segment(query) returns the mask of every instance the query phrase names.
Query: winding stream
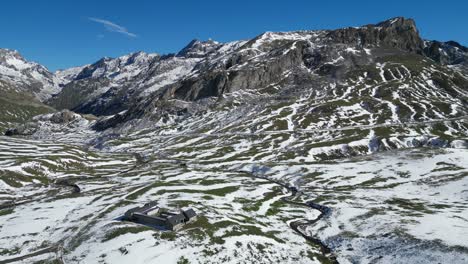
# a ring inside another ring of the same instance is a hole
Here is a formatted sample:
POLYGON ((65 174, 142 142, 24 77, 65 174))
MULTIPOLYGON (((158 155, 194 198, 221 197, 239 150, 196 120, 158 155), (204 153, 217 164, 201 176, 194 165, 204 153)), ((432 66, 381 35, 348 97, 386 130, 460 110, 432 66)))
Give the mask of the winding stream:
POLYGON ((248 173, 250 177, 258 179, 262 179, 267 181, 271 183, 274 183, 288 190, 291 194, 290 196, 281 198, 282 201, 293 205, 309 207, 320 212, 320 215, 314 219, 310 220, 297 220, 293 221, 289 224, 290 228, 300 235, 305 239, 310 242, 320 247, 321 253, 332 263, 338 264, 336 257, 332 255, 331 249, 326 245, 319 239, 311 236, 301 231, 301 227, 314 224, 323 218, 329 216, 331 212, 331 208, 323 205, 318 204, 312 201, 307 201, 303 203, 294 201, 293 200, 301 196, 303 193, 295 187, 281 182, 276 180, 271 179, 265 176, 260 176, 253 173, 242 171, 237 171, 240 173, 248 173))

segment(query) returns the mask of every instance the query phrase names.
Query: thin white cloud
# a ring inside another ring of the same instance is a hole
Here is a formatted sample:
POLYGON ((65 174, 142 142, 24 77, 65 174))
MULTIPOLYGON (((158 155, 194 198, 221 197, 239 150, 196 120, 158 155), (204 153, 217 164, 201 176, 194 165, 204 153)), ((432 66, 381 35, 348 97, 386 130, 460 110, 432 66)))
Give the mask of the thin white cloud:
POLYGON ((137 37, 137 35, 128 31, 125 27, 118 25, 110 21, 102 19, 89 17, 88 19, 91 21, 99 23, 103 25, 108 31, 120 33, 133 38, 137 37))

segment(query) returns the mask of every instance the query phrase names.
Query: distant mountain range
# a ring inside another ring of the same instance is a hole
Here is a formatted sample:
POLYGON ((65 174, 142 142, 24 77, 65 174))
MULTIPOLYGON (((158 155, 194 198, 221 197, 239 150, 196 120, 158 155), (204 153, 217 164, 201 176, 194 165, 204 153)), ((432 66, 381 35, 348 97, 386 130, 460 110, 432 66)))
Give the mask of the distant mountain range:
MULTIPOLYGON (((90 125, 95 130, 113 129, 117 131, 185 124, 192 129, 206 131, 214 127, 222 131, 255 133, 264 131, 334 129, 390 126, 405 123, 431 122, 435 120, 448 120, 436 129, 413 132, 403 131, 398 135, 427 135, 452 138, 466 138, 466 126, 468 79, 468 49, 455 41, 441 42, 421 39, 413 19, 398 17, 380 23, 334 30, 279 32, 267 32, 250 40, 221 43, 212 40, 204 41, 194 40, 176 54, 161 55, 138 52, 116 58, 104 58, 94 63, 51 73, 44 66, 24 60, 16 51, 0 50, 0 93, 30 98, 36 108, 23 115, 25 120, 35 114, 66 109, 82 114, 91 114, 99 118, 90 125), (192 123, 209 114, 214 123, 205 128, 206 123, 192 123)), ((397 132, 390 129, 377 129, 375 137, 390 138, 397 132)), ((18 107, 9 106, 7 110, 14 117, 24 110, 21 103, 18 107)), ((3 117, 4 127, 19 119, 3 117)), ((377 145, 385 148, 384 141, 377 145)))

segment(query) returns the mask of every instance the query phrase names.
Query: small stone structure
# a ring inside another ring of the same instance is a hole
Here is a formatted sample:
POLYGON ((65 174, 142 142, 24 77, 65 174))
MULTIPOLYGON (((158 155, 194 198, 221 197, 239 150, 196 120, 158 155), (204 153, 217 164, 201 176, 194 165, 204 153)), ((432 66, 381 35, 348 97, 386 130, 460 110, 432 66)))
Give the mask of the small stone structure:
POLYGON ((187 223, 193 221, 197 215, 193 209, 182 210, 178 213, 169 212, 158 207, 157 202, 150 202, 141 207, 138 207, 130 209, 126 212, 123 219, 129 221, 151 226, 162 227, 171 230, 177 230, 187 223))

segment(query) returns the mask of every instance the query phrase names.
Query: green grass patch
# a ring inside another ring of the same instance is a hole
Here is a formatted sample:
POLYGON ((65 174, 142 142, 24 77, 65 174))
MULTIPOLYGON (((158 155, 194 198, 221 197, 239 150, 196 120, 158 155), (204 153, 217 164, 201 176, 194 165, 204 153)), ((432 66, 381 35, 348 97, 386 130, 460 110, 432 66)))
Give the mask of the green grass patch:
POLYGON ((14 209, 12 208, 6 208, 8 209, 4 209, 0 210, 0 216, 2 216, 10 214, 14 212, 14 209))

